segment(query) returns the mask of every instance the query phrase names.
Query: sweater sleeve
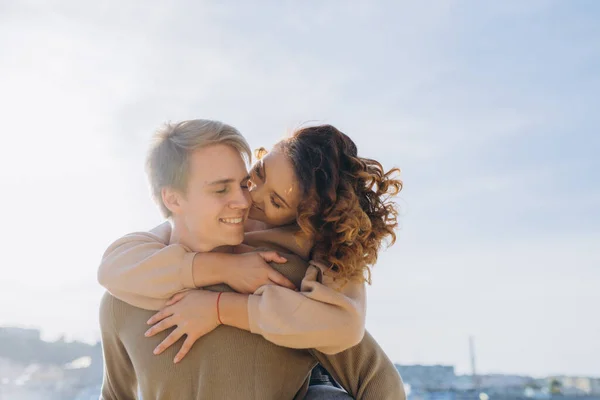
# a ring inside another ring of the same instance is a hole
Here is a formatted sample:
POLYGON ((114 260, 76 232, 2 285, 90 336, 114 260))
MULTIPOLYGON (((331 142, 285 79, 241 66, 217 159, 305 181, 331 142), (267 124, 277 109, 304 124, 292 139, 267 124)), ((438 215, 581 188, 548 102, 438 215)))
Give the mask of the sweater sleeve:
POLYGON ((406 400, 403 382, 397 370, 389 358, 370 334, 367 331, 359 344, 343 352, 333 355, 328 355, 315 350, 310 350, 314 357, 324 366, 354 399, 361 400, 369 399, 388 400, 406 400))
POLYGON ((260 334, 268 340, 281 346, 293 348, 314 348, 326 354, 336 354, 359 343, 364 336, 366 301, 366 291, 364 283, 349 282, 341 286, 333 279, 322 273, 325 268, 322 264, 311 262, 301 283, 301 290, 298 292, 275 285, 267 285, 260 288, 249 297, 248 306, 250 329, 252 333, 260 334), (322 275, 322 284, 318 279, 322 275))
MULTIPOLYGON (((248 301, 248 313, 251 331, 280 346, 292 348, 315 348, 327 354, 338 353, 360 342, 364 333, 366 300, 365 285, 350 282, 340 288, 333 279, 322 273, 325 267, 314 261, 306 270, 306 262, 295 256, 292 269, 306 271, 301 283, 301 291, 297 292, 274 285, 262 286, 248 301), (322 284, 318 279, 322 275, 322 284)), ((188 252, 183 246, 175 245, 167 246, 168 236, 164 231, 164 224, 149 233, 134 233, 127 235, 113 243, 105 253, 98 275, 101 285, 117 298, 131 305, 148 310, 160 310, 171 296, 180 291, 194 287, 193 270, 193 260, 195 253, 188 252)), ((281 265, 271 264, 276 270, 281 265)))
POLYGON ((170 226, 167 222, 148 232, 139 232, 128 234, 111 244, 104 254, 98 270, 98 282, 117 298, 139 308, 154 310, 160 310, 168 298, 185 289, 195 288, 193 274, 193 261, 196 253, 190 252, 182 245, 167 245, 170 233, 170 226))
POLYGON ((101 389, 100 400, 133 400, 137 399, 137 379, 132 362, 120 339, 114 323, 113 302, 114 298, 110 294, 106 293, 101 302, 99 318, 102 340, 102 345, 104 364, 103 380, 101 389))

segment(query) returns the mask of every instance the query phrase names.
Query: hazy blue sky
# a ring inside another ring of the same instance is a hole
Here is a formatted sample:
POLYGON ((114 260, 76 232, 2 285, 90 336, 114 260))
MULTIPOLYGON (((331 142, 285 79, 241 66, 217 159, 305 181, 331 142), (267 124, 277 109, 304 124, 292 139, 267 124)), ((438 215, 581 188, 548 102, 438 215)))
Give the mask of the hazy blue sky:
POLYGON ((0 2, 0 106, 3 118, 0 150, 1 208, 4 213, 0 324, 40 327, 48 339, 65 332, 69 337, 90 340, 98 338, 97 309, 102 290, 96 283, 96 266, 109 242, 128 231, 148 229, 161 220, 149 196, 142 163, 151 132, 166 120, 198 118, 221 119, 239 128, 254 146, 269 146, 303 121, 330 122, 354 138, 361 154, 403 169, 402 226, 397 244, 381 255, 369 293, 367 326, 395 363, 453 363, 461 373, 469 369, 468 336, 475 335, 479 370, 486 372, 600 374, 600 187, 598 178, 600 141, 600 1, 273 1, 269 2, 147 1, 134 6, 116 0, 89 2, 69 0, 0 2))

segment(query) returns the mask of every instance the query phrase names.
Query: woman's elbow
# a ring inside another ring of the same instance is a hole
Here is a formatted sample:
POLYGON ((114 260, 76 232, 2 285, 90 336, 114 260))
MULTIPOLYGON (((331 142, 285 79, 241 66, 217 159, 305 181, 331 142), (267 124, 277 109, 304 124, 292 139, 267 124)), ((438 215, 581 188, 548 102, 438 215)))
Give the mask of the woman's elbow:
POLYGON ((365 332, 364 318, 357 318, 353 317, 348 319, 340 328, 340 331, 335 335, 336 337, 335 344, 321 348, 320 351, 326 354, 331 355, 338 354, 359 344, 363 339, 365 332))
POLYGON ((350 337, 352 338, 349 341, 350 346, 347 348, 353 347, 359 344, 363 339, 365 332, 365 323, 364 319, 360 319, 362 320, 356 322, 354 326, 351 330, 352 331, 350 337))
POLYGON ((365 334, 365 314, 360 312, 358 309, 354 309, 352 313, 349 314, 346 324, 346 332, 347 340, 345 343, 347 347, 345 348, 349 348, 353 347, 361 342, 365 334))
POLYGON ((360 319, 356 319, 349 324, 345 333, 345 339, 342 343, 343 348, 340 352, 348 349, 357 345, 361 342, 363 338, 365 333, 365 329, 364 320, 360 319))
POLYGON ((98 269, 97 274, 97 280, 100 285, 107 289, 112 286, 113 278, 112 274, 109 273, 109 269, 105 266, 101 264, 98 269))

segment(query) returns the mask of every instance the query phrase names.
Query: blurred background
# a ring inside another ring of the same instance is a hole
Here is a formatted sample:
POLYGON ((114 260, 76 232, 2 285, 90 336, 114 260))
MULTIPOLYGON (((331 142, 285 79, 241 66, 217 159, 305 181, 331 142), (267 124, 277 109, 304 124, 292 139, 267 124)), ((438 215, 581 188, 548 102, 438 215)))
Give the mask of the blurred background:
POLYGON ((97 399, 102 369, 97 311, 103 289, 96 283, 96 270, 105 247, 118 237, 131 231, 148 230, 162 221, 149 193, 143 163, 150 136, 163 122, 197 118, 219 119, 238 128, 254 147, 268 147, 303 123, 331 123, 354 139, 362 156, 379 159, 386 168, 400 167, 405 185, 399 202, 402 212, 397 244, 381 254, 369 292, 367 327, 399 368, 412 398, 444 398, 468 393, 492 397, 600 396, 600 244, 600 137, 600 2, 592 0, 465 1, 207 1, 83 2, 72 0, 0 1, 0 172, 3 216, 0 291, 0 399, 97 399))

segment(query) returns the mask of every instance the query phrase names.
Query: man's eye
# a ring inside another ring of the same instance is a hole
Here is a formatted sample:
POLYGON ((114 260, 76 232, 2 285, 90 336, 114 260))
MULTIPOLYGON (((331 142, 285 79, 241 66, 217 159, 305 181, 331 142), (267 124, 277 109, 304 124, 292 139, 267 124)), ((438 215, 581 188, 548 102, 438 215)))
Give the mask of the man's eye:
POLYGON ((242 189, 249 189, 252 187, 253 183, 251 178, 249 176, 248 178, 242 181, 240 185, 242 189))

